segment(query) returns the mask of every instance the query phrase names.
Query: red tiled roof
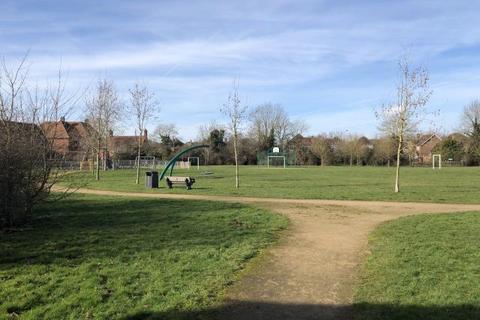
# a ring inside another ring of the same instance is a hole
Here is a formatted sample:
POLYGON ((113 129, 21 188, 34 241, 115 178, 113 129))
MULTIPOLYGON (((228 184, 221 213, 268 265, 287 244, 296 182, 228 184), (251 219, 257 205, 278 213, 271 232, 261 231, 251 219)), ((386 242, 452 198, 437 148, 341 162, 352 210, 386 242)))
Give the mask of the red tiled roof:
POLYGON ((41 124, 41 126, 47 138, 52 139, 68 139, 69 135, 63 123, 64 122, 58 121, 60 122, 45 122, 41 124))

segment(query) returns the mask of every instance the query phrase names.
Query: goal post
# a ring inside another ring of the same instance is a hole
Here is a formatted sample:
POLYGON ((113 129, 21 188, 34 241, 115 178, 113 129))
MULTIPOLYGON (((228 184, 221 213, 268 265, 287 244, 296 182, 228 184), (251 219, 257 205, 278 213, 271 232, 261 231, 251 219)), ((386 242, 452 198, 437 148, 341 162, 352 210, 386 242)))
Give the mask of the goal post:
POLYGON ((433 170, 438 169, 442 169, 442 155, 440 154, 433 154, 432 157, 432 166, 433 170), (436 159, 438 159, 437 162, 438 162, 438 166, 436 166, 436 159))
POLYGON ((286 168, 286 157, 282 155, 278 155, 272 156, 274 155, 268 155, 267 160, 267 168, 270 168, 270 160, 273 158, 282 158, 283 160, 283 168, 286 168))
POLYGON ((154 156, 140 156, 140 159, 137 155, 135 158, 135 163, 134 167, 136 168, 138 164, 140 167, 141 168, 148 168, 155 169, 157 164, 156 161, 156 157, 154 156))

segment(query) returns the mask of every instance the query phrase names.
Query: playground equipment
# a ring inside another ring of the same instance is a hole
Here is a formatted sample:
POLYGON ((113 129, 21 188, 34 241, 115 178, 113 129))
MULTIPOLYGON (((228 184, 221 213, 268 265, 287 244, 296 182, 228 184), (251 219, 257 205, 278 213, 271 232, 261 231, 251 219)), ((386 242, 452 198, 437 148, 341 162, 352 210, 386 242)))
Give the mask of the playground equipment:
POLYGON ((194 145, 183 150, 176 154, 165 166, 159 177, 159 181, 161 181, 165 176, 168 170, 170 170, 170 176, 172 175, 175 164, 177 160, 185 154, 193 150, 200 148, 207 148, 210 146, 208 145, 194 145))

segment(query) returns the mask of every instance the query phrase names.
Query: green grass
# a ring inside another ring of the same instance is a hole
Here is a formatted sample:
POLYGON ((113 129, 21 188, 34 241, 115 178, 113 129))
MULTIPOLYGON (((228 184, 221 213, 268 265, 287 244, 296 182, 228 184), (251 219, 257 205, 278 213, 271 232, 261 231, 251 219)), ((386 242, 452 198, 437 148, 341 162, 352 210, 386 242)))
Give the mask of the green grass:
POLYGON ((241 205, 201 201, 180 201, 73 195, 65 200, 46 205, 36 211, 36 220, 21 230, 0 233, 0 319, 11 318, 32 319, 117 319, 139 314, 160 313, 167 319, 181 319, 181 314, 210 308, 220 302, 224 290, 235 278, 248 261, 275 240, 277 231, 283 229, 287 223, 285 218, 266 211, 241 205))
POLYGON ((403 218, 381 226, 370 235, 371 254, 365 263, 356 296, 358 319, 381 319, 390 320, 427 319, 480 319, 480 212, 460 214, 428 215, 403 218))
MULTIPOLYGON (((122 170, 102 172, 102 179, 98 182, 94 181, 88 173, 88 187, 94 189, 122 191, 223 195, 288 198, 323 199, 341 199, 364 200, 431 202, 470 203, 480 203, 480 168, 474 167, 450 168, 434 171, 430 168, 418 168, 404 167, 401 171, 401 193, 396 195, 393 191, 394 175, 394 168, 378 167, 308 167, 280 169, 270 169, 253 166, 241 166, 241 189, 234 189, 234 166, 212 166, 203 168, 199 171, 195 170, 176 170, 173 175, 191 175, 197 180, 193 190, 187 191, 179 187, 169 190, 165 188, 165 182, 161 181, 161 189, 147 190, 142 179, 140 186, 135 184, 135 172, 131 170, 122 170), (211 171, 214 175, 206 176, 201 174, 205 171, 211 171)), ((79 175, 70 175, 70 179, 79 175)))

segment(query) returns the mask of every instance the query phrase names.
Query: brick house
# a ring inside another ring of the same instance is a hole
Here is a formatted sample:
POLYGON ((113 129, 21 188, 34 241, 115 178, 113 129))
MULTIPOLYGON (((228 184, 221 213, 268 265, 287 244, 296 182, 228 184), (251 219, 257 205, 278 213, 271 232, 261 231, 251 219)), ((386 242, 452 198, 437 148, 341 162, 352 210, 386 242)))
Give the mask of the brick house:
POLYGON ((94 130, 87 122, 74 122, 66 121, 63 117, 60 121, 54 122, 46 122, 41 124, 42 129, 46 137, 51 142, 54 151, 68 160, 74 160, 83 161, 88 160, 91 148, 89 148, 89 137, 91 137, 94 130))
POLYGON ((300 134, 296 134, 287 144, 287 150, 293 150, 295 157, 295 161, 297 165, 311 164, 315 164, 315 158, 311 152, 311 149, 314 137, 305 137, 300 134))
POLYGON ((288 143, 289 147, 293 147, 291 148, 298 147, 296 148, 301 147, 309 148, 312 146, 313 138, 315 137, 305 137, 300 134, 296 134, 288 143))
POLYGON ((442 138, 436 134, 429 134, 418 137, 420 138, 417 140, 416 149, 416 154, 415 159, 420 163, 432 163, 432 152, 435 147, 442 141, 442 138))
MULTIPOLYGON (((112 131, 110 133, 109 146, 109 153, 110 157, 115 158, 124 158, 131 159, 136 157, 139 137, 137 136, 114 136, 112 131)), ((140 137, 142 140, 142 145, 148 142, 148 132, 145 128, 143 135, 140 137)))

